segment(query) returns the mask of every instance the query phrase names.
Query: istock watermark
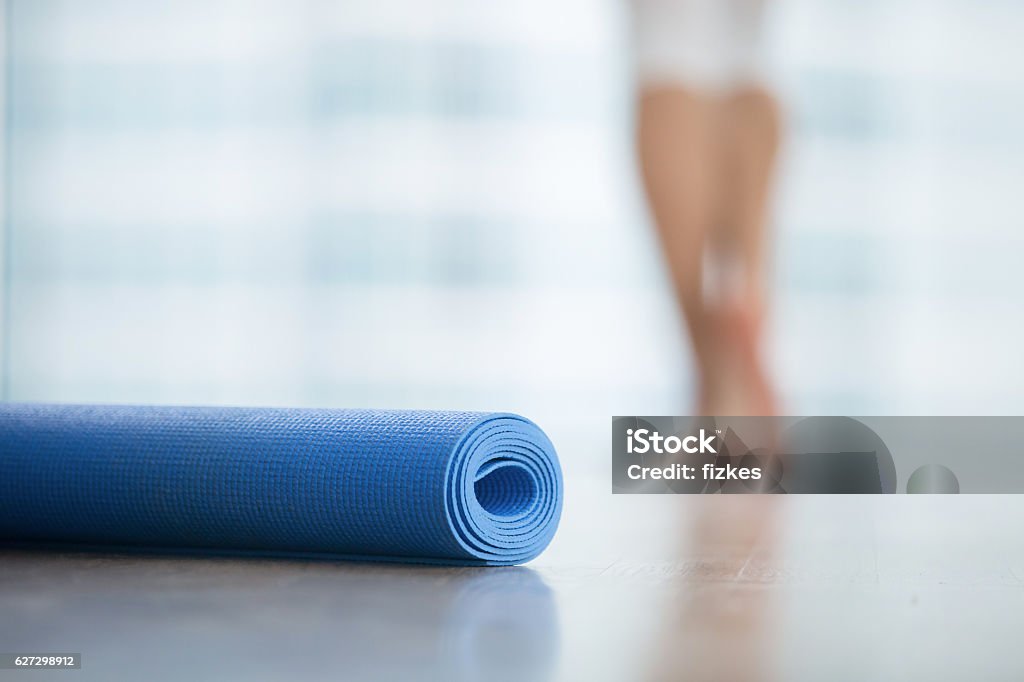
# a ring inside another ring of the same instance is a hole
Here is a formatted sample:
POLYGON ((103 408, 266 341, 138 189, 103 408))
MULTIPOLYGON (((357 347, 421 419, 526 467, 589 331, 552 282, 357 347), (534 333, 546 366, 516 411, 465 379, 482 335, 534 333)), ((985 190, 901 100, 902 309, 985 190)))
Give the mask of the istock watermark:
POLYGON ((794 494, 819 493, 868 494, 909 493, 1023 493, 1024 485, 1024 417, 749 417, 617 416, 612 418, 612 488, 615 493, 640 494, 794 494))
POLYGON ((681 451, 692 454, 708 452, 712 454, 717 454, 712 444, 715 435, 711 434, 706 434, 704 429, 700 429, 699 435, 694 435, 681 437, 674 435, 666 437, 657 432, 645 429, 627 429, 627 452, 634 454, 643 454, 652 450, 657 453, 662 454, 666 453, 673 454, 681 451))

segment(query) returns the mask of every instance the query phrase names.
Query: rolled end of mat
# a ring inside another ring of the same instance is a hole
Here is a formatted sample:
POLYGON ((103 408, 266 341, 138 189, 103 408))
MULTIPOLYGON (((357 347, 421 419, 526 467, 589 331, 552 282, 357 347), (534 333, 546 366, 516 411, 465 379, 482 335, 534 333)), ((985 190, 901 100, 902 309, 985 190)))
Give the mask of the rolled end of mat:
POLYGON ((465 551, 482 562, 499 565, 519 564, 534 558, 547 546, 556 531, 561 512, 562 498, 562 476, 553 446, 544 433, 527 419, 512 414, 493 414, 485 417, 469 428, 457 445, 448 470, 446 509, 453 533, 465 551))

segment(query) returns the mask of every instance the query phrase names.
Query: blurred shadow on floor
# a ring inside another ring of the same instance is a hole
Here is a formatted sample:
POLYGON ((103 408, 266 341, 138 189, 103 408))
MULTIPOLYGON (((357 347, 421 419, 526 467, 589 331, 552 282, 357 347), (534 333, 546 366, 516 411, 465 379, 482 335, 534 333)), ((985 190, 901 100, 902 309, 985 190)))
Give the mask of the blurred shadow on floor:
POLYGON ((772 495, 741 495, 698 495, 692 497, 686 507, 688 518, 680 520, 680 536, 689 529, 690 542, 680 553, 685 572, 665 596, 662 622, 646 679, 658 682, 665 680, 752 682, 771 681, 773 637, 778 619, 770 587, 774 580, 773 557, 777 553, 780 509, 785 499, 772 495))

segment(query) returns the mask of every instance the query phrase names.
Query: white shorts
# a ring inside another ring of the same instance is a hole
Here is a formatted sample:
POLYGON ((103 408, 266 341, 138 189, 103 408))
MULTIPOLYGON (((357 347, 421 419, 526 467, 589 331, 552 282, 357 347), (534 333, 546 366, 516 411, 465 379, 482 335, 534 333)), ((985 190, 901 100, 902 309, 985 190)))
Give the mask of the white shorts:
POLYGON ((631 0, 633 12, 633 49, 638 87, 674 85, 706 90, 727 91, 762 81, 761 36, 762 32, 764 0, 631 0))

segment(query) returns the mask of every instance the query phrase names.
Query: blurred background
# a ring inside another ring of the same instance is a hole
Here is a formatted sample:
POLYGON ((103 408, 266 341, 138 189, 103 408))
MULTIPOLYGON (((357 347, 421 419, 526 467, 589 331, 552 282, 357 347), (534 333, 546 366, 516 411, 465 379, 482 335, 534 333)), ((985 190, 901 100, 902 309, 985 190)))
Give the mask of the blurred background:
MULTIPOLYGON (((629 16, 624 0, 521 0, 515 2, 379 0, 0 0, 5 68, 1 70, 2 397, 11 400, 478 409, 519 411, 543 425, 557 445, 567 476, 563 529, 538 568, 557 597, 563 679, 630 679, 648 651, 622 642, 661 642, 663 606, 690 614, 692 630, 721 637, 734 661, 762 646, 755 635, 736 637, 730 623, 759 622, 782 665, 780 679, 899 679, 1022 678, 1012 639, 1023 628, 1018 538, 1024 507, 1004 498, 793 498, 779 561, 705 549, 677 558, 674 540, 700 511, 730 511, 719 497, 610 496, 607 483, 609 418, 613 414, 686 414, 693 406, 689 352, 639 184, 634 151, 629 16)), ((787 109, 787 128, 775 201, 770 358, 786 414, 1023 414, 1024 257, 1024 0, 774 0, 769 3, 768 69, 787 109)), ((68 563, 65 576, 8 559, 8 574, 27 576, 6 592, 12 612, 35 614, 41 632, 83 632, 86 654, 120 661, 127 640, 140 657, 174 634, 208 652, 229 633, 263 653, 266 643, 238 624, 262 605, 299 604, 285 624, 302 623, 346 633, 345 583, 334 568, 229 565, 210 579, 202 568, 68 563), (108 604, 141 604, 125 616, 108 604)), ((454 585, 440 590, 422 591, 442 619, 434 628, 471 651, 475 622, 459 605, 482 605, 484 614, 516 612, 454 585)), ((385 598, 417 574, 348 568, 385 598)), ((375 631, 410 642, 423 625, 385 610, 375 631)), ((525 633, 548 633, 527 620, 525 633)))
MULTIPOLYGON (((692 408, 689 354, 636 176, 627 6, 610 0, 483 2, 178 0, 174 2, 5 0, 3 398, 17 400, 403 407, 517 410, 581 445, 561 451, 567 466, 605 472, 607 424, 611 414, 683 414, 692 408)), ((1024 210, 1018 192, 1024 177, 1024 2, 1016 0, 779 0, 770 4, 770 70, 787 108, 788 127, 775 206, 771 363, 788 414, 1007 414, 1024 412, 1021 300, 1024 210)))

